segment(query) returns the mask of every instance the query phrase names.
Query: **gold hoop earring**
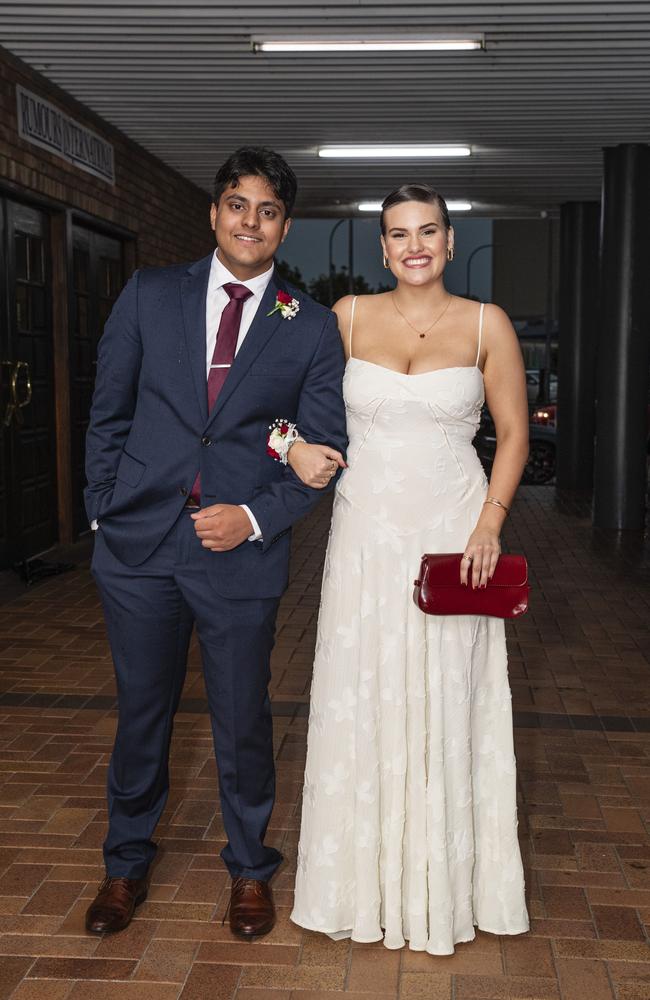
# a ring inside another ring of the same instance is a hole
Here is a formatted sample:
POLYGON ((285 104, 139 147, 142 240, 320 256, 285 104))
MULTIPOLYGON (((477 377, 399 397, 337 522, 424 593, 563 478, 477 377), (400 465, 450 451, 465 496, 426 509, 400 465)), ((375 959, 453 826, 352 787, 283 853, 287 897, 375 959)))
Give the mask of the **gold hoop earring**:
POLYGON ((450 262, 454 260, 454 247, 452 246, 447 248, 447 260, 450 262))
POLYGON ((388 259, 385 253, 383 256, 383 267, 386 269, 390 269, 390 267, 388 259))

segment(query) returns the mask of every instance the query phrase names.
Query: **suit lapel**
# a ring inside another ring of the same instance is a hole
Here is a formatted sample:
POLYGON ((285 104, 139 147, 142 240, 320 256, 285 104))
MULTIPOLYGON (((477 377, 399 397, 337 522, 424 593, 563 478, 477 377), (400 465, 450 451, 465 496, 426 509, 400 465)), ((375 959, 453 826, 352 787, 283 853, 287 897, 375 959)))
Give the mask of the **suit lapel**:
POLYGON ((190 267, 181 284, 181 299, 186 342, 191 370, 203 425, 208 420, 207 399, 206 353, 206 304, 208 284, 212 254, 190 267))
POLYGON ((208 424, 212 421, 236 389, 255 359, 273 335, 282 321, 282 317, 279 311, 272 316, 266 315, 274 308, 278 290, 283 287, 275 269, 251 325, 235 358, 222 389, 208 418, 208 424))

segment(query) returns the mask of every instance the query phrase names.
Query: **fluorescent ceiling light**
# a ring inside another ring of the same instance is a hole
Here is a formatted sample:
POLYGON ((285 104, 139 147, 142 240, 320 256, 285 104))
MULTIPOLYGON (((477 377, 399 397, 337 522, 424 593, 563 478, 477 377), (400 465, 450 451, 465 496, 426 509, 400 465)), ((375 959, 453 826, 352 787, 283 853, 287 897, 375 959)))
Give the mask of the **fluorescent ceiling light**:
MULTIPOLYGON (((470 211, 472 208, 472 203, 465 200, 451 200, 446 202, 449 213, 470 211)), ((380 213, 383 202, 376 201, 363 201, 358 204, 358 209, 363 212, 367 212, 380 213)))
POLYGON ((452 145, 393 145, 365 145, 363 146, 327 146, 319 148, 318 153, 319 157, 332 158, 401 158, 462 157, 471 155, 471 150, 469 146, 452 145))
POLYGON ((377 38, 302 38, 286 39, 252 38, 253 51, 278 52, 329 52, 352 51, 363 52, 392 51, 464 51, 481 49, 484 45, 484 36, 480 34, 471 34, 464 37, 431 37, 427 38, 405 37, 389 39, 377 38))

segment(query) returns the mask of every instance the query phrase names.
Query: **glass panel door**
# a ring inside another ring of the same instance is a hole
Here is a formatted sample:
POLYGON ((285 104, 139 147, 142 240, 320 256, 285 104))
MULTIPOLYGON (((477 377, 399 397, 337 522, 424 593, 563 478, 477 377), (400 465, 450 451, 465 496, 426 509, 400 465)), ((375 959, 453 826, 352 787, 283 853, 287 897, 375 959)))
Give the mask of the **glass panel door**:
POLYGON ((39 210, 5 199, 2 208, 2 281, 5 304, 0 321, 0 461, 0 562, 4 566, 29 558, 51 546, 58 538, 53 353, 50 264, 47 216, 39 210))

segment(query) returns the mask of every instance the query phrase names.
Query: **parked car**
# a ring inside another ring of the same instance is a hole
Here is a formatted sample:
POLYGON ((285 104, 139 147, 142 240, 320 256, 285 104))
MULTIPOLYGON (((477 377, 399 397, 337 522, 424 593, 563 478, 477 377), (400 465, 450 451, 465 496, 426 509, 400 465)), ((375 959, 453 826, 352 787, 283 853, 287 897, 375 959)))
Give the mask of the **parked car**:
POLYGON ((538 407, 531 412, 530 417, 530 423, 539 425, 555 427, 557 422, 557 405, 554 403, 538 407))
MULTIPOLYGON (((529 428, 530 450, 522 478, 522 484, 537 485, 548 483, 554 478, 556 469, 556 432, 555 423, 547 423, 531 422, 529 428)), ((490 473, 496 449, 496 434, 494 424, 488 410, 484 406, 478 432, 474 440, 474 445, 487 475, 490 473)))
MULTIPOLYGON (((529 433, 530 447, 529 456, 522 478, 522 484, 542 484, 550 482, 555 476, 556 466, 557 403, 550 403, 533 408, 530 413, 529 433)), ((474 441, 477 452, 487 474, 490 472, 496 448, 496 436, 493 422, 486 407, 483 407, 480 426, 474 441)), ((647 453, 650 459, 650 403, 647 410, 647 453)), ((650 476, 650 466, 648 472, 650 476)))
MULTIPOLYGON (((542 374, 540 369, 526 369, 526 375, 527 395, 529 406, 533 406, 538 403, 540 395, 540 384, 542 380, 542 374)), ((544 402, 553 403, 557 401, 557 386, 558 382, 557 375, 551 372, 548 377, 545 395, 547 397, 541 401, 544 402)))

